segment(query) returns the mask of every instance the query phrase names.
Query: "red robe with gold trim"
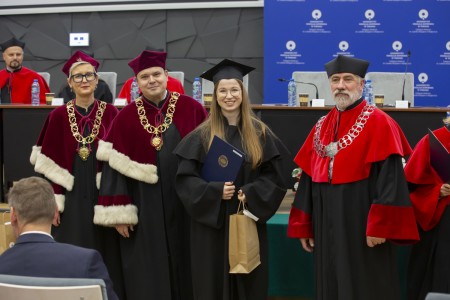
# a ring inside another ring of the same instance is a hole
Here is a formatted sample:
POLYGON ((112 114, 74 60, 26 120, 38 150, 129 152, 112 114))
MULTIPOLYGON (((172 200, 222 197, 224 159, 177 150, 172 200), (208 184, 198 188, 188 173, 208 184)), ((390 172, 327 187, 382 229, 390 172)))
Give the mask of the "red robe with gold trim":
MULTIPOLYGON (((105 162, 103 168, 99 201, 95 209, 94 223, 110 227, 119 224, 131 224, 135 227, 128 238, 120 238, 121 263, 123 274, 123 283, 127 299, 140 300, 154 299, 165 300, 181 299, 188 300, 192 298, 192 284, 185 278, 190 278, 189 231, 189 219, 175 189, 175 177, 178 166, 178 160, 173 151, 182 138, 203 122, 207 115, 203 106, 190 97, 180 94, 176 103, 172 123, 162 135, 163 143, 162 147, 158 152, 151 144, 152 135, 145 130, 139 118, 135 101, 123 108, 117 116, 105 141, 100 143, 97 158, 105 162)), ((172 94, 170 91, 160 107, 143 100, 145 114, 150 124, 157 125, 164 121, 172 94)))
MULTIPOLYGON (((106 104, 98 134, 94 142, 88 145, 91 152, 86 161, 81 160, 77 152, 79 145, 72 134, 66 105, 56 108, 48 115, 36 144, 33 149, 30 159, 36 172, 46 177, 52 184, 60 213, 60 225, 52 228, 52 234, 57 241, 73 244, 78 246, 96 249, 103 252, 101 248, 100 231, 104 229, 93 224, 94 208, 98 198, 98 188, 100 175, 98 165, 95 156, 99 139, 105 138, 108 130, 114 118, 118 112, 114 106, 106 104)), ((87 110, 74 105, 74 112, 79 131, 84 137, 91 133, 100 102, 96 100, 87 110)))
POLYGON ((20 70, 16 72, 9 72, 5 69, 0 71, 0 90, 9 83, 11 87, 11 103, 31 104, 31 86, 34 80, 34 79, 38 79, 40 87, 40 104, 46 104, 45 93, 51 92, 45 80, 38 74, 34 71, 23 66, 20 70))
MULTIPOLYGON (((35 171, 43 175, 52 182, 60 211, 64 211, 64 195, 66 190, 71 191, 74 184, 73 168, 74 158, 78 155, 77 150, 79 146, 71 131, 66 105, 54 109, 48 116, 44 124, 37 142, 33 149, 30 159, 31 163, 35 166, 35 171)), ((94 141, 89 147, 92 151, 90 155, 95 158, 95 153, 98 146, 98 141, 106 137, 107 132, 112 122, 118 111, 114 106, 107 104, 103 115, 99 133, 94 141)), ((95 101, 91 110, 87 115, 82 115, 75 108, 75 114, 79 130, 87 126, 89 134, 91 132, 98 108, 99 101, 95 101)))
MULTIPOLYGON (((350 300, 355 299, 398 299, 399 294, 398 278, 396 274, 396 262, 391 243, 387 242, 372 248, 367 247, 366 236, 379 237, 402 243, 417 241, 419 237, 402 167, 402 157, 409 154, 411 150, 407 141, 397 123, 381 110, 374 108, 373 112, 363 118, 364 127, 358 126, 356 137, 353 141, 335 155, 330 179, 329 174, 330 156, 321 157, 314 148, 315 126, 294 160, 303 171, 290 215, 288 229, 288 236, 298 238, 314 237, 316 243, 314 248, 317 292, 317 299, 350 300)), ((345 136, 355 123, 367 103, 360 100, 343 112, 333 109, 325 116, 320 131, 319 144, 326 145, 345 136)))

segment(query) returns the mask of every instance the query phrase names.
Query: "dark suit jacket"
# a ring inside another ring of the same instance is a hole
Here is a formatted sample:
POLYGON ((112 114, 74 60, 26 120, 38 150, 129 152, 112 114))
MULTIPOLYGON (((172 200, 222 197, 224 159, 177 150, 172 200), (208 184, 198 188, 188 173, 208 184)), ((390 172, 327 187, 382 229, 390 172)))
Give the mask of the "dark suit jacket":
POLYGON ((30 233, 19 236, 14 246, 3 253, 0 257, 0 274, 4 274, 26 276, 68 278, 93 278, 104 279, 106 286, 109 300, 114 300, 118 299, 113 290, 112 283, 109 277, 106 267, 100 254, 96 250, 78 247, 73 245, 55 242, 52 238, 44 234, 36 233, 30 233))

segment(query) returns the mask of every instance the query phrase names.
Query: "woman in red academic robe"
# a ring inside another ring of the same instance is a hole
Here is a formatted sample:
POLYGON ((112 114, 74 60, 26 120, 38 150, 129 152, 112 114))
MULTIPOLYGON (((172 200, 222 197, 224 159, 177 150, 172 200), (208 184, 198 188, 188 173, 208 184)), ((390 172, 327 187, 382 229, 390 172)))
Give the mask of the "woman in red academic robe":
POLYGON ((68 76, 68 82, 76 97, 65 105, 54 109, 49 115, 44 125, 36 145, 33 149, 30 159, 36 171, 51 181, 60 213, 52 229, 52 234, 55 240, 101 251, 100 238, 102 228, 93 224, 94 209, 98 196, 99 168, 97 164, 96 155, 98 141, 105 136, 114 118, 118 112, 114 106, 94 98, 94 92, 98 83, 98 76, 96 72, 98 62, 82 52, 77 51, 68 61, 62 69, 68 76))

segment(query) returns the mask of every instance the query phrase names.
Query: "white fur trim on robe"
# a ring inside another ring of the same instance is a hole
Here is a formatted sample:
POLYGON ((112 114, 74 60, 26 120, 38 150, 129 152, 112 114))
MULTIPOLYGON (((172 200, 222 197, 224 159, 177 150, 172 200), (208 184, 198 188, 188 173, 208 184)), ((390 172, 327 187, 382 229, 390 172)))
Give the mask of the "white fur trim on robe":
POLYGON ((100 140, 99 143, 96 156, 98 160, 104 161, 108 162, 111 168, 126 176, 136 180, 151 184, 158 182, 157 167, 151 164, 146 164, 133 161, 127 156, 119 152, 113 148, 113 144, 111 143, 100 140))
POLYGON ((102 172, 97 172, 96 177, 96 186, 99 191, 100 188, 101 180, 102 172))
POLYGON ((96 205, 94 208, 94 224, 106 226, 114 226, 120 224, 127 224, 136 225, 138 222, 138 209, 135 205, 129 204, 127 205, 108 206, 96 205))
POLYGON ((34 166, 36 163, 37 155, 41 153, 42 146, 36 146, 36 145, 32 147, 32 151, 30 157, 30 163, 34 166))
POLYGON ((98 142, 98 145, 96 155, 97 160, 102 161, 109 161, 110 154, 113 148, 113 147, 112 143, 108 142, 106 142, 100 139, 98 142))
POLYGON ((65 195, 57 194, 55 194, 55 198, 59 212, 61 213, 64 212, 65 204, 65 195))
POLYGON ((65 188, 66 190, 71 191, 73 187, 74 183, 74 176, 67 170, 61 167, 57 164, 50 158, 41 153, 38 153, 36 158, 35 171, 42 174, 53 182, 65 188))

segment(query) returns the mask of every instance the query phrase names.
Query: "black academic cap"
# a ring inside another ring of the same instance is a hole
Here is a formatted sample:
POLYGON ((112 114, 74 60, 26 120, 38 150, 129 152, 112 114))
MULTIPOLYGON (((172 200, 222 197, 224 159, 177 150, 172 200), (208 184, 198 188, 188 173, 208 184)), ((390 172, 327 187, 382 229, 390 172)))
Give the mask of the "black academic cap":
POLYGON ((4 42, 0 44, 1 50, 1 51, 5 51, 6 49, 10 47, 17 46, 23 49, 24 49, 25 43, 13 37, 11 39, 4 42))
POLYGON ((337 73, 351 73, 359 76, 362 78, 364 78, 368 68, 369 62, 365 60, 350 57, 341 55, 338 55, 336 58, 325 64, 325 68, 328 76, 329 77, 337 73))
POLYGON ((238 63, 228 59, 224 59, 218 64, 212 68, 203 73, 203 74, 199 76, 215 83, 222 79, 238 79, 242 81, 244 76, 254 70, 255 68, 238 63))

